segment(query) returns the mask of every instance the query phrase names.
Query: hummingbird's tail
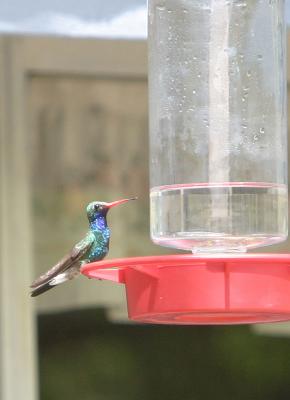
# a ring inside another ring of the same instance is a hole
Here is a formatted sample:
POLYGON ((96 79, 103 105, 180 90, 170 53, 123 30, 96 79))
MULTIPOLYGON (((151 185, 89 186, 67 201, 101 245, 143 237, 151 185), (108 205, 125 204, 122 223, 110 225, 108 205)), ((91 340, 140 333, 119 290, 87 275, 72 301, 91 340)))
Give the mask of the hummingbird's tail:
POLYGON ((32 287, 31 296, 31 297, 35 297, 49 290, 58 285, 70 280, 74 278, 80 274, 80 263, 74 265, 64 272, 57 275, 51 279, 47 282, 42 283, 35 287, 32 287))
POLYGON ((46 284, 40 285, 32 290, 30 294, 32 296, 30 297, 35 297, 40 295, 40 294, 44 293, 49 290, 53 288, 56 285, 51 285, 48 283, 44 283, 46 284))

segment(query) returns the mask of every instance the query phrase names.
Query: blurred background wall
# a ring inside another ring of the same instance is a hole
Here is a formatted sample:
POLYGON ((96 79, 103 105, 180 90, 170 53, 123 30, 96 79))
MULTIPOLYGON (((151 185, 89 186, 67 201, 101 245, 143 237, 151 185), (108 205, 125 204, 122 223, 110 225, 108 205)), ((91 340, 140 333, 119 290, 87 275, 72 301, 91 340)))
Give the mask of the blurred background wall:
MULTIPOLYGON (((127 196, 138 196, 139 201, 113 210, 109 216, 112 238, 109 258, 170 253, 152 244, 149 238, 149 221, 147 69, 146 41, 74 39, 3 35, 0 39, 0 109, 1 165, 0 185, 1 193, 1 257, 0 282, 1 400, 37 399, 39 378, 41 399, 55 399, 63 397, 73 399, 175 399, 181 396, 185 399, 235 398, 284 399, 290 396, 289 339, 261 337, 249 327, 158 327, 127 324, 124 287, 106 282, 91 281, 83 277, 53 290, 38 299, 29 298, 29 282, 64 255, 87 231, 85 205, 92 200, 110 201, 127 196)), ((287 334, 290 330, 289 324, 259 328, 259 333, 268 331, 287 334)), ((265 251, 290 251, 290 241, 278 246, 273 246, 265 251)))

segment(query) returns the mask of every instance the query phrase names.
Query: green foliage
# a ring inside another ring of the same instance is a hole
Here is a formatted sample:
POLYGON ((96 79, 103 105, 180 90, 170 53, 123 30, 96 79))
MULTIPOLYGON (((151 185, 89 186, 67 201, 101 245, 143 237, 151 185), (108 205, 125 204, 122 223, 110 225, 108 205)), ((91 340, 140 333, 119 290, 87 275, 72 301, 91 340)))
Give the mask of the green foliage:
POLYGON ((49 316, 42 316, 39 321, 40 333, 40 370, 41 400, 70 399, 94 400, 98 399, 115 400, 162 400, 194 400, 231 399, 240 400, 251 399, 260 400, 269 399, 282 400, 289 398, 290 392, 289 378, 290 374, 290 341, 286 339, 256 336, 248 326, 225 327, 187 327, 136 325, 120 325, 108 323, 100 310, 88 310, 49 316))

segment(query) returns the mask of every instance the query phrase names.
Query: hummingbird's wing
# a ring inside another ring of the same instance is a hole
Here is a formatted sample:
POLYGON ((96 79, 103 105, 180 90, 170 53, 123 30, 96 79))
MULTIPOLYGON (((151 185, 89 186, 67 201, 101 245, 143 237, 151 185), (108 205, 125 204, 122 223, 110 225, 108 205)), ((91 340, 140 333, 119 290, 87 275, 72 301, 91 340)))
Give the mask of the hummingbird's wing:
POLYGON ((59 274, 65 271, 82 258, 88 251, 91 247, 94 242, 94 235, 88 234, 84 239, 75 245, 69 253, 60 260, 60 261, 44 274, 40 276, 40 277, 33 281, 30 287, 35 288, 39 286, 49 282, 53 278, 59 274))

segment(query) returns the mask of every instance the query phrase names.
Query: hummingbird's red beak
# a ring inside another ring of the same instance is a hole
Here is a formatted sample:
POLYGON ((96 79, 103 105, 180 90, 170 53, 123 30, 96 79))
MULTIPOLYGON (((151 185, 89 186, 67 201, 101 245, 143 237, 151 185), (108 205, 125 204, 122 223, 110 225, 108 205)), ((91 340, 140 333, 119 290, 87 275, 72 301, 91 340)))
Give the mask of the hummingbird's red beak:
POLYGON ((109 203, 107 203, 107 206, 109 209, 113 207, 132 200, 137 200, 137 197, 132 198, 119 200, 109 203))

